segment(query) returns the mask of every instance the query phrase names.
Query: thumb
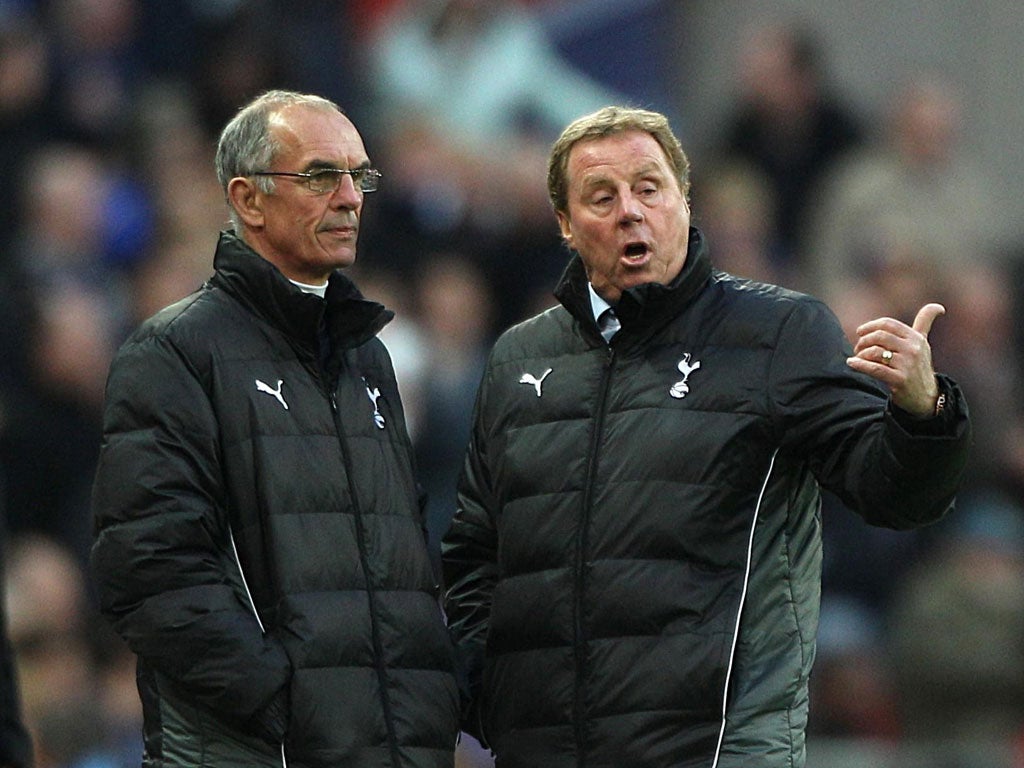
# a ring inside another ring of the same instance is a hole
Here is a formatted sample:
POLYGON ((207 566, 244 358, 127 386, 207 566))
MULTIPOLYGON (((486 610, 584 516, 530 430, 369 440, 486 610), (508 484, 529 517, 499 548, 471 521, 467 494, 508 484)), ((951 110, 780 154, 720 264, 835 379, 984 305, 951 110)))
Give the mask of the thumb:
POLYGON ((913 323, 913 329, 921 333, 927 338, 935 319, 945 313, 945 308, 940 304, 934 303, 930 303, 923 306, 918 312, 913 323))

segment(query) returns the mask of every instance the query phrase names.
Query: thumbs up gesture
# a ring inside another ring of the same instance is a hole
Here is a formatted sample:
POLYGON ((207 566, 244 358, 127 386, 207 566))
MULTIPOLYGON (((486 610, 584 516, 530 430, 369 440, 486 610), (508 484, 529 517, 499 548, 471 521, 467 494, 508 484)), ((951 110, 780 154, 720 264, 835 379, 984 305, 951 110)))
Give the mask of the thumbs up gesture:
POLYGON ((936 318, 945 313, 945 308, 939 304, 929 302, 918 311, 912 327, 892 318, 880 318, 864 323, 856 329, 857 338, 853 356, 846 360, 849 366, 886 384, 890 388, 893 404, 919 418, 927 418, 934 414, 939 392, 935 377, 928 335, 936 318))

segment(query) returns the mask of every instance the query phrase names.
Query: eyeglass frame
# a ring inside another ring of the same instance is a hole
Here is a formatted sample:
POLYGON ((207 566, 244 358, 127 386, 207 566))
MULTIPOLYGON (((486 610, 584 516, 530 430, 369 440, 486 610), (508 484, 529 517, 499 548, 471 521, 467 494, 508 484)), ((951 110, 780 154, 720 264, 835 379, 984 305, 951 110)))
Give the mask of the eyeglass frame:
POLYGON ((332 194, 338 190, 343 176, 347 175, 351 177, 356 188, 363 193, 371 193, 379 190, 380 182, 383 176, 381 172, 373 168, 361 167, 356 169, 323 168, 306 172, 290 172, 256 171, 248 174, 252 176, 279 176, 302 179, 303 185, 312 193, 318 195, 332 194), (329 176, 334 176, 336 180, 333 187, 317 191, 311 186, 316 178, 324 179, 329 176))

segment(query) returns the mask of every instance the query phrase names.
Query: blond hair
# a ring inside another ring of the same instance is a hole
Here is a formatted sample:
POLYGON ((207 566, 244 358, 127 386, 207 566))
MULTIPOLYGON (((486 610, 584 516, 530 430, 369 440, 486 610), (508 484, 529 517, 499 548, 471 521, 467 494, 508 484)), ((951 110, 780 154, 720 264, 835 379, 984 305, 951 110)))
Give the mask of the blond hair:
POLYGON ((679 141, 672 131, 667 118, 659 113, 642 109, 617 106, 607 106, 597 111, 579 118, 566 127, 553 145, 549 159, 547 180, 549 197, 555 212, 566 212, 568 195, 567 171, 570 152, 577 143, 632 131, 644 132, 652 136, 662 148, 675 174, 684 197, 688 199, 690 183, 689 176, 689 161, 679 141))

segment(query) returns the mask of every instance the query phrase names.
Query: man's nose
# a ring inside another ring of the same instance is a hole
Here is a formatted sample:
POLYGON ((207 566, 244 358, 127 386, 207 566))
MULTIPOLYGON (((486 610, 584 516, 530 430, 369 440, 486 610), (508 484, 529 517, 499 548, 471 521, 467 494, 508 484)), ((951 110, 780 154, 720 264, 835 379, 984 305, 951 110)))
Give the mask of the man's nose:
POLYGON ((621 223, 626 224, 642 221, 644 217, 641 205, 638 199, 634 195, 626 193, 620 197, 620 208, 619 219, 621 223))
POLYGON ((341 174, 340 182, 338 186, 331 195, 330 201, 331 207, 350 209, 358 208, 363 199, 363 192, 356 186, 355 181, 351 174, 341 174))

